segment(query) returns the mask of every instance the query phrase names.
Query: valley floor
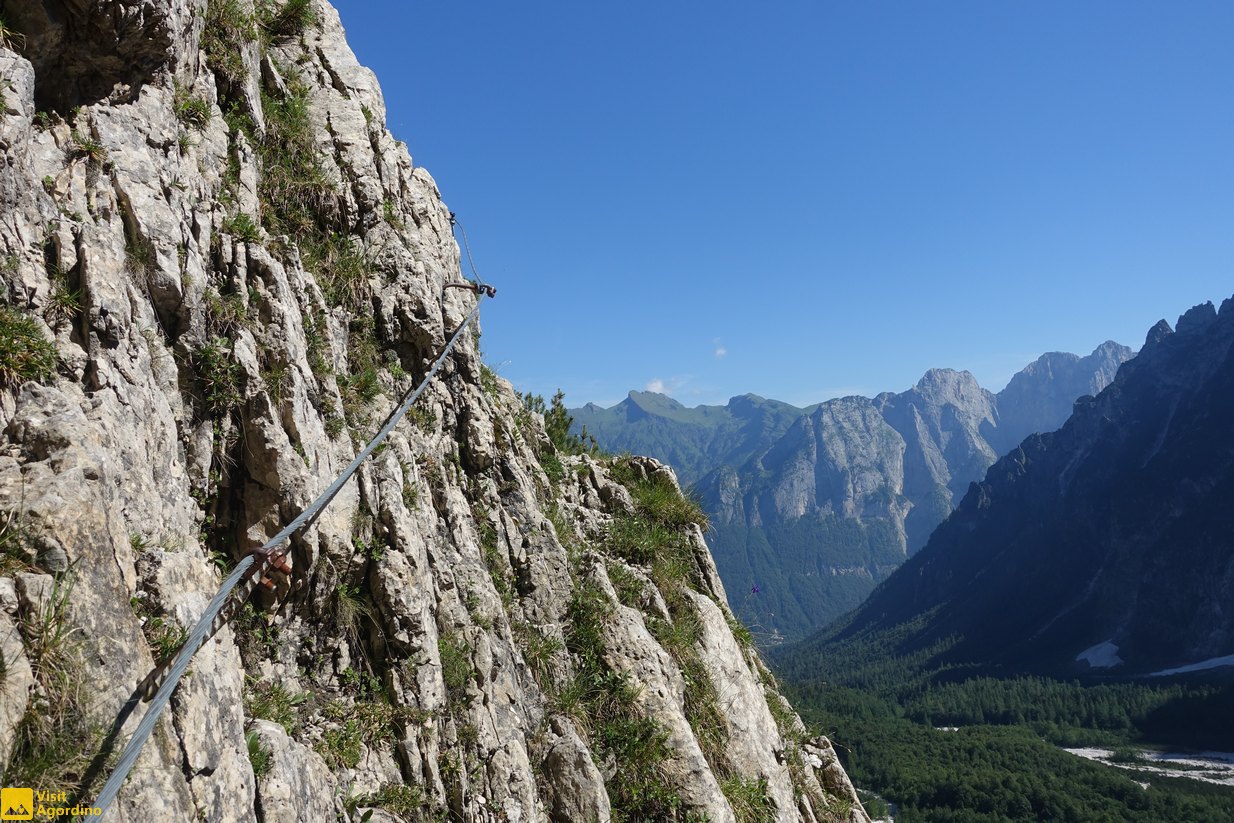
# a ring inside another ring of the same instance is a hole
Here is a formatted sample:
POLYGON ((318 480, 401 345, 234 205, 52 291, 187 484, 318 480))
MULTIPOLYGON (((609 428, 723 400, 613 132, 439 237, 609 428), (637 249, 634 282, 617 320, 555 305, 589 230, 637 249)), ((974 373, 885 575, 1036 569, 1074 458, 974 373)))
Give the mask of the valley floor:
POLYGON ((1082 748, 1064 748, 1063 750, 1074 755, 1131 771, 1167 777, 1183 777, 1219 785, 1234 786, 1234 752, 1197 752, 1143 751, 1138 761, 1124 762, 1115 759, 1115 749, 1086 747, 1082 748))

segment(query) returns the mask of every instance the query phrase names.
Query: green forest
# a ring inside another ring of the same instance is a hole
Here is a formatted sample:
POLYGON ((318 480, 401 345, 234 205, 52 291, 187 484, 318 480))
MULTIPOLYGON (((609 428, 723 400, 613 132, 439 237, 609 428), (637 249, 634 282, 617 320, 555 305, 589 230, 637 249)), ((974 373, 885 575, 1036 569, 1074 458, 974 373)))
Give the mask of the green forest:
POLYGON ((764 645, 773 645, 783 639, 797 640, 859 605, 873 587, 904 560, 903 547, 890 519, 872 518, 865 522, 816 512, 793 520, 750 527, 738 523, 716 524, 708 535, 709 546, 729 590, 733 609, 764 645), (833 566, 857 571, 838 574, 832 572, 833 566))
POLYGON ((856 785, 877 795, 866 806, 875 818, 886 809, 879 797, 898 807, 897 823, 981 821, 1197 821, 1234 821, 1234 788, 1095 762, 1064 752, 1060 747, 1099 746, 1114 750, 1116 760, 1132 766, 1143 748, 1234 751, 1234 684, 1191 681, 1134 683, 1065 681, 1041 677, 1000 677, 974 671, 917 669, 911 660, 860 654, 851 646, 834 655, 809 655, 815 665, 791 651, 779 658, 788 693, 807 723, 831 739, 856 785))

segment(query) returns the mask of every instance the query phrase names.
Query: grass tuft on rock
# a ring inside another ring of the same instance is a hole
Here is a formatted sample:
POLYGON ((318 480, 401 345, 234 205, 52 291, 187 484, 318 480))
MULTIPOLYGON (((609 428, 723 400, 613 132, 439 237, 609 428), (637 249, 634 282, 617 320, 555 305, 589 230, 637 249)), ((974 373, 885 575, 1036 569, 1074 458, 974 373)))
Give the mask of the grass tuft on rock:
POLYGON ((32 318, 9 306, 0 305, 0 387, 14 387, 29 380, 42 381, 50 380, 55 374, 57 360, 54 344, 44 336, 38 323, 32 318))

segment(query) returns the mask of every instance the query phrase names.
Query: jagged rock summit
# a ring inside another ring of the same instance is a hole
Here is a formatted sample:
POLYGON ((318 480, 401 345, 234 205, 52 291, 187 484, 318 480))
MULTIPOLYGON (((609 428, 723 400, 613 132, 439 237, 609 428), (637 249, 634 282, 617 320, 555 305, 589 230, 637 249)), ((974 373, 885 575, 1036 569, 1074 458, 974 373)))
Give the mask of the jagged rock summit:
MULTIPOLYGON (((0 40, 0 606, 0 766, 5 784, 60 790, 87 804, 145 709, 133 689, 203 611, 232 562, 273 535, 331 482, 433 359, 476 299, 445 284, 461 280, 458 248, 435 182, 388 132, 377 78, 356 63, 334 10, 322 1, 154 0, 55 5, 7 0, 0 40)), ((113 808, 111 820, 305 821, 338 820, 868 820, 826 739, 810 739, 732 616, 700 532, 701 514, 682 498, 672 473, 648 458, 602 462, 552 443, 539 416, 482 364, 476 340, 467 333, 408 417, 312 527, 293 538, 292 574, 258 597, 201 649, 113 808)))

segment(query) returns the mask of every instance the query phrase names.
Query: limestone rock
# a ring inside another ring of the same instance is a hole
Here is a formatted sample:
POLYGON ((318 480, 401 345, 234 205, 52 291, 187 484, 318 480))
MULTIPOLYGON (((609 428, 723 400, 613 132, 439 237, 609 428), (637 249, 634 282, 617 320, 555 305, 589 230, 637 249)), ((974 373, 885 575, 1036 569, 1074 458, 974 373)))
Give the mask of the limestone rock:
MULTIPOLYGON (((6 84, 0 128, 0 276, 6 309, 25 314, 56 358, 55 374, 0 388, 0 646, 6 665, 0 732, 6 779, 33 779, 34 758, 13 746, 14 729, 35 702, 84 730, 58 781, 83 780, 89 798, 147 710, 135 687, 182 642, 240 556, 270 539, 328 487, 428 368, 476 299, 444 285, 462 278, 449 214, 434 180, 388 132, 377 78, 358 64, 329 4, 189 3, 185 0, 127 0, 67 6, 60 16, 31 1, 6 3, 6 21, 29 38, 22 56, 0 49, 6 84), (23 628, 33 619, 59 641, 54 650, 23 628)), ((290 541, 289 573, 272 572, 197 653, 113 807, 114 819, 239 821, 438 818, 521 821, 608 819, 623 796, 617 776, 627 753, 584 722, 595 688, 608 687, 655 748, 651 789, 717 821, 733 820, 720 775, 765 781, 780 820, 816 820, 825 800, 800 770, 799 742, 772 730, 757 656, 732 640, 723 586, 673 472, 650 458, 615 461, 561 453, 514 389, 483 366, 475 336, 466 332, 409 414, 317 517, 290 541), (650 485, 684 511, 654 533, 676 560, 666 579, 653 546, 637 557, 617 546, 617 530, 643 528, 650 485), (701 659, 752 704, 739 712, 698 705, 701 659), (578 603, 599 585, 608 615, 583 653, 578 603), (721 765, 700 711, 728 712, 725 731, 741 755, 721 765)))
POLYGON ((264 720, 254 720, 250 728, 251 748, 262 753, 257 756, 268 758, 264 774, 257 779, 256 806, 264 823, 295 823, 308 820, 328 820, 334 817, 333 787, 336 782, 323 760, 309 749, 288 736, 280 725, 264 720))

